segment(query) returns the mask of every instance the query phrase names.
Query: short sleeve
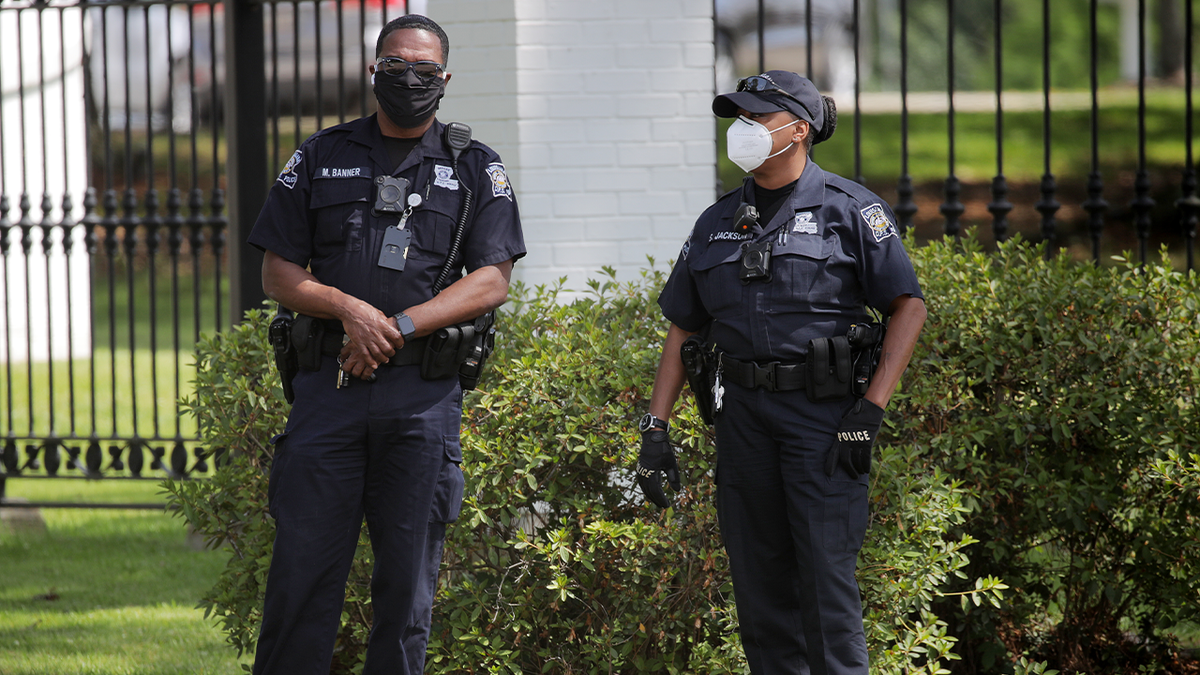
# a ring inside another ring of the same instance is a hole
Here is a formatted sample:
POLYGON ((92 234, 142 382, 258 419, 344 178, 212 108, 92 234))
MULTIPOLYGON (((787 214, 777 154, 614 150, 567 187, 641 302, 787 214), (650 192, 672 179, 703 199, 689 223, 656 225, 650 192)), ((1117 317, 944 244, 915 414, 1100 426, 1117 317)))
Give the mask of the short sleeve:
POLYGON ((910 295, 917 298, 923 298, 918 280, 895 223, 895 217, 890 207, 881 200, 850 202, 855 211, 851 218, 856 226, 857 237, 854 242, 859 250, 855 252, 859 263, 859 271, 868 304, 884 315, 892 301, 902 295, 910 295))
POLYGON ((307 267, 312 256, 313 234, 315 227, 309 206, 311 191, 311 166, 315 163, 314 144, 307 140, 290 158, 273 185, 247 240, 252 245, 261 250, 270 251, 302 267, 307 267))
POLYGON ((702 303, 697 286, 688 266, 688 259, 691 247, 691 235, 690 234, 657 301, 665 318, 685 331, 695 332, 700 330, 713 319, 702 303))
POLYGON ((472 197, 475 203, 471 226, 464 244, 463 262, 468 273, 483 267, 521 258, 526 255, 526 251, 516 198, 503 163, 494 152, 486 152, 482 166, 475 167, 475 193, 472 197))

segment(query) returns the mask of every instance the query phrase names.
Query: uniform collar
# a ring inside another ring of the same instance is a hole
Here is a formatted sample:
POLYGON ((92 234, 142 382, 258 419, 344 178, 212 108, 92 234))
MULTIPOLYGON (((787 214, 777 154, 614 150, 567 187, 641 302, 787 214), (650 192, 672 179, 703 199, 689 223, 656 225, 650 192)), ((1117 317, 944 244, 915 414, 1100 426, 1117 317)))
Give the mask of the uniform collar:
MULTIPOLYGON (((370 148, 369 156, 379 167, 391 167, 391 161, 388 155, 377 119, 377 113, 362 119, 363 123, 351 133, 349 140, 370 148)), ((433 124, 426 131, 418 144, 409 154, 393 174, 397 174, 430 157, 444 159, 450 159, 441 142, 442 131, 446 125, 435 119, 433 124)))
POLYGON ((798 180, 789 201, 791 208, 790 212, 786 207, 781 207, 769 223, 763 225, 763 234, 777 230, 782 224, 792 222, 795 212, 813 210, 823 205, 825 186, 825 177, 824 172, 816 163, 809 159, 802 174, 798 180))
POLYGON ((811 210, 819 207, 823 204, 825 191, 825 172, 813 161, 809 159, 793 193, 792 198, 793 211, 811 210))

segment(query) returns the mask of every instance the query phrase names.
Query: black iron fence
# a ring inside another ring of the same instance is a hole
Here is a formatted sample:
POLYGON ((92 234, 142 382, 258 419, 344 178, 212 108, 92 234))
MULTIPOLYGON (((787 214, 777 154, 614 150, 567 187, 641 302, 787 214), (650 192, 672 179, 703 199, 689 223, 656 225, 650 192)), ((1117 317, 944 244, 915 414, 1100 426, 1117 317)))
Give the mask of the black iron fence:
MULTIPOLYGON (((0 398, 0 498, 6 477, 143 478, 208 475, 215 451, 201 447, 194 423, 178 402, 188 391, 193 347, 203 334, 219 330, 258 302, 258 264, 238 245, 274 174, 304 137, 330 124, 373 110, 365 69, 379 26, 405 10, 403 0, 240 0, 230 3, 157 0, 78 1, 0 0, 0 282, 3 286, 0 398)), ((1009 237, 1011 216, 1031 208, 1041 215, 1037 235, 1055 243, 1065 208, 1085 212, 1093 257, 1098 260, 1115 213, 1132 221, 1143 261, 1153 236, 1167 236, 1194 270, 1194 239, 1200 206, 1193 160, 1193 9, 1191 0, 1176 0, 1182 32, 1182 76, 1168 90, 1183 99, 1159 135, 1177 139, 1177 183, 1166 209, 1155 200, 1147 157, 1147 85, 1165 80, 1147 70, 1150 41, 1145 0, 1137 0, 1137 112, 1118 133, 1136 135, 1131 192, 1106 186, 1103 176, 1101 105, 1104 30, 1099 1, 999 0, 809 0, 783 3, 758 1, 747 33, 757 35, 757 70, 766 69, 772 46, 769 29, 788 17, 799 24, 805 62, 784 64, 829 86, 835 28, 850 34, 853 101, 838 101, 852 120, 852 174, 863 180, 863 153, 880 154, 864 137, 864 81, 899 89, 898 180, 891 173, 901 228, 938 214, 944 234, 959 235, 971 202, 958 175, 965 132, 959 126, 964 12, 971 26, 991 26, 991 35, 971 34, 971 66, 990 59, 995 169, 984 204, 994 239, 1009 237), (1040 12, 1040 103, 1043 168, 1036 199, 1021 201, 1006 177, 1005 47, 1013 12, 1040 12), (932 82, 944 82, 946 169, 937 203, 922 201, 910 170, 911 102, 915 89, 927 97, 932 82), (1066 85, 1088 97, 1088 175, 1055 176, 1052 93, 1066 85), (1087 28, 1086 78, 1051 82, 1056 58, 1051 11, 1087 28), (915 32, 923 47, 942 39, 941 66, 910 54, 915 32), (1082 199, 1059 189, 1065 178, 1087 186, 1082 199), (813 50, 826 52, 824 71, 818 74, 813 50), (940 36, 930 33, 930 15, 944 22, 940 36)))
MULTIPOLYGON (((372 37, 387 19, 403 13, 403 2, 370 0, 238 3, 227 18, 225 3, 178 1, 47 2, 2 0, 0 6, 0 252, 3 304, 0 361, 0 499, 7 478, 148 479, 208 475, 221 452, 200 446, 195 421, 181 409, 180 398, 189 392, 193 348, 203 334, 222 330, 248 303, 238 295, 237 257, 229 245, 239 215, 256 212, 272 175, 305 136, 331 123, 368 113, 365 63, 374 46, 372 37), (244 211, 233 212, 228 187, 238 173, 257 175, 244 188, 244 211), (225 77, 234 59, 260 68, 253 76, 225 77), (252 38, 225 39, 249 25, 252 38), (248 87, 253 92, 235 105, 229 98, 248 87), (259 148, 259 156, 247 158, 247 148, 259 148)), ((258 297, 256 261, 246 263, 254 275, 247 297, 258 297)))
POLYGON ((1194 241, 1200 207, 1194 161, 1195 14, 1193 0, 806 0, 724 0, 732 16, 718 17, 717 54, 733 60, 738 76, 777 67, 808 73, 823 90, 833 92, 854 139, 846 141, 843 132, 815 150, 818 160, 892 198, 902 229, 917 228, 918 238, 964 234, 964 228, 986 229, 980 237, 999 242, 1011 236, 1015 219, 1025 236, 1046 241, 1048 255, 1069 238, 1087 240, 1088 255, 1096 261, 1129 248, 1144 263, 1158 242, 1169 245, 1182 268, 1195 269, 1194 241), (882 144, 876 129, 865 143, 863 129, 878 124, 880 93, 896 94, 898 121, 882 144), (912 176, 910 160, 938 155, 945 168, 935 187, 927 170, 912 176), (864 150, 873 166, 899 156, 898 172, 882 178, 877 167, 864 167, 864 150), (1030 185, 1027 156, 1034 146, 1041 150, 1041 173, 1030 185), (990 181, 981 186, 977 173, 981 158, 994 159, 990 181), (986 130, 980 126, 980 98, 985 96, 992 121, 986 130), (935 153, 929 153, 931 116, 941 129, 935 153), (1020 155, 1019 180, 1013 183, 1010 156, 1016 145, 1020 155), (920 131, 915 133, 910 108, 919 98, 920 131), (1029 117, 1040 113, 1040 129, 1031 137, 1029 117), (1111 104, 1134 93, 1135 107, 1111 104), (1071 166, 1067 174, 1054 174, 1054 164, 1071 166), (970 159, 971 179, 959 175, 970 159), (981 147, 984 133, 990 135, 991 147, 981 147), (1018 101, 1016 109, 1006 109, 1005 101, 1018 101))

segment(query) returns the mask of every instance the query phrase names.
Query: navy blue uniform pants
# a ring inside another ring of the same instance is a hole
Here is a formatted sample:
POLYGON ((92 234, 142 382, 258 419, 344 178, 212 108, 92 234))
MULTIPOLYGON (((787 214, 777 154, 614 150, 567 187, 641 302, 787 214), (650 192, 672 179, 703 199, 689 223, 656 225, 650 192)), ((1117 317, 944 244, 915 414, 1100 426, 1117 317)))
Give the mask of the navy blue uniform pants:
POLYGON ((859 590, 855 577, 856 557, 864 538, 868 512, 868 476, 853 478, 839 467, 832 478, 824 474, 824 462, 843 415, 853 400, 813 405, 802 391, 772 392, 725 383, 723 409, 716 418, 717 498, 720 531, 730 560, 743 647, 753 674, 867 675, 868 666, 859 590))
POLYGON ((269 506, 277 528, 253 673, 258 674, 325 674, 329 670, 349 572, 365 515, 375 561, 371 585, 373 622, 363 674, 414 674, 422 672, 446 522, 457 519, 463 488, 460 441, 461 393, 455 378, 431 382, 420 379, 418 366, 380 367, 374 384, 354 379, 348 388, 336 389, 336 359, 326 356, 320 372, 301 371, 295 379, 296 397, 285 432, 278 438, 269 482, 269 506))

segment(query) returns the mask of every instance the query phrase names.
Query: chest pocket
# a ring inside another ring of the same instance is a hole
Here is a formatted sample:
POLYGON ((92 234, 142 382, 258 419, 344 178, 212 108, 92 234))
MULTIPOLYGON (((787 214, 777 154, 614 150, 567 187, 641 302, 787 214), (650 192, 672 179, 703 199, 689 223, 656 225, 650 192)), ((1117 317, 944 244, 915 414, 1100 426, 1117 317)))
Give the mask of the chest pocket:
POLYGON ((702 302, 710 315, 715 318, 726 318, 742 311, 744 287, 739 278, 741 252, 740 241, 717 240, 713 242, 689 264, 702 302))
POLYGON ((345 178, 313 180, 310 207, 316 214, 316 230, 313 243, 319 252, 332 253, 338 250, 357 251, 362 248, 364 222, 373 192, 372 180, 368 177, 345 178))
POLYGON ((812 235, 790 235, 786 244, 776 246, 773 256, 772 265, 777 280, 773 305, 780 310, 793 305, 818 306, 834 303, 841 293, 844 281, 837 272, 834 253, 839 245, 838 237, 824 238, 812 235))
POLYGON ((407 226, 412 232, 413 236, 409 256, 439 262, 444 261, 448 253, 453 230, 457 220, 461 201, 457 194, 447 190, 435 188, 419 208, 415 209, 407 226))

